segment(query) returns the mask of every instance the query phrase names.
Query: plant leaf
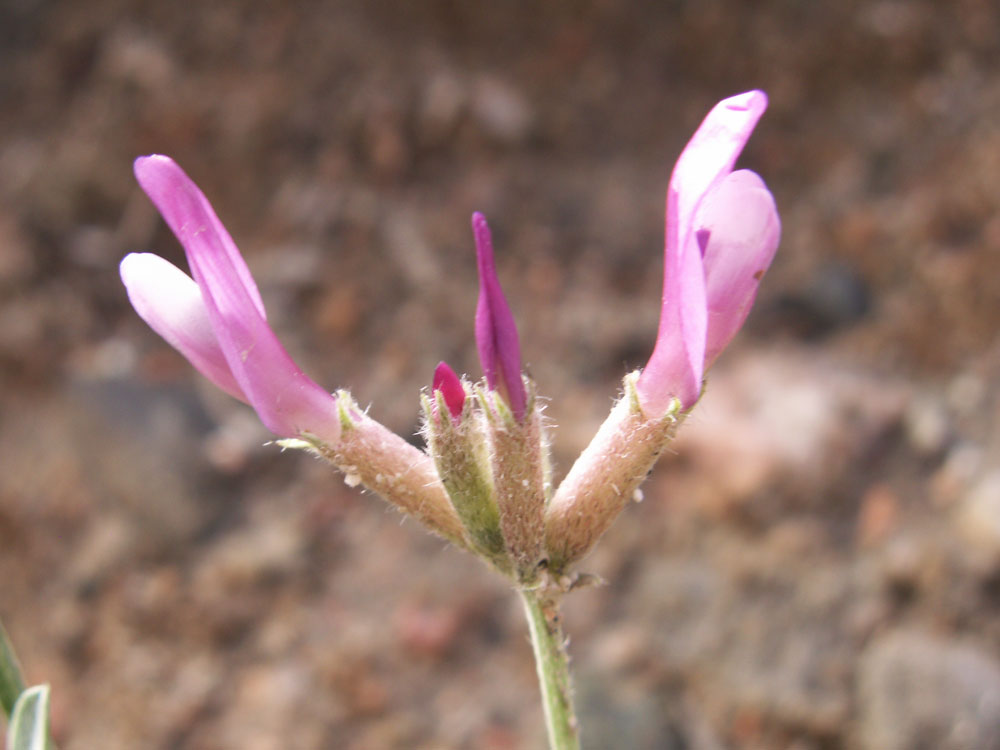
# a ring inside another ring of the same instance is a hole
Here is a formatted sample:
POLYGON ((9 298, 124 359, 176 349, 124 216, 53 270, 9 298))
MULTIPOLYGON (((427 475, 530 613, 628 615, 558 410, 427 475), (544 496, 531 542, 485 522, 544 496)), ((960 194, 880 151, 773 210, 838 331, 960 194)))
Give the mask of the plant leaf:
POLYGON ((0 622, 0 707, 5 715, 10 716, 18 696, 24 691, 25 687, 20 667, 6 632, 0 622))
POLYGON ((13 709, 8 730, 7 743, 8 750, 46 750, 48 743, 48 727, 49 685, 39 685, 29 688, 20 695, 13 709))

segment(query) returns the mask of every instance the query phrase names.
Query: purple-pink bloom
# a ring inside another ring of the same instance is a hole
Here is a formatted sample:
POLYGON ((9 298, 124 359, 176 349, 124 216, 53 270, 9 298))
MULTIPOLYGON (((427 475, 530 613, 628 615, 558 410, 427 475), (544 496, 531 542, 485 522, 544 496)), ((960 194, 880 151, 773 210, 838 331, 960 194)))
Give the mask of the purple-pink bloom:
POLYGON ((165 260, 149 253, 131 253, 122 261, 120 271, 130 299, 138 314, 207 378, 232 395, 252 406, 269 429, 280 436, 295 437, 308 434, 330 443, 340 440, 340 422, 336 399, 299 369, 268 325, 261 297, 242 256, 202 192, 173 160, 160 154, 137 158, 133 167, 137 179, 183 247, 194 279, 165 260))
POLYGON ((446 405, 453 419, 458 419, 462 413, 466 397, 465 391, 460 379, 451 367, 446 362, 442 361, 437 365, 433 376, 432 387, 433 392, 441 391, 446 405))
POLYGON ((490 390, 499 390, 506 399, 517 419, 523 419, 527 400, 526 391, 521 375, 521 355, 516 323, 503 293, 496 273, 491 236, 485 217, 477 211, 471 218, 475 238, 480 286, 480 292, 475 317, 475 332, 480 362, 490 390))
POLYGON ((748 170, 731 171, 768 102, 765 92, 752 91, 720 101, 710 112, 683 151, 673 171, 667 195, 664 284, 660 324, 655 349, 636 386, 642 404, 650 414, 663 414, 676 397, 684 409, 691 408, 700 394, 704 372, 741 327, 755 299, 760 279, 771 263, 780 238, 780 223, 773 197, 760 177, 748 170))

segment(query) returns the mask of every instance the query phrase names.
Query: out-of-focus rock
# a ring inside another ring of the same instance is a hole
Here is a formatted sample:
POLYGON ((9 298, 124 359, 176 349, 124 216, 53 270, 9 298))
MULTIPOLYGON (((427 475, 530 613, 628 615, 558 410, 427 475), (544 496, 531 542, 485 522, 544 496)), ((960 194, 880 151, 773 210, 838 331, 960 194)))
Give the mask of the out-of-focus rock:
POLYGON ((583 672, 576 681, 577 703, 580 715, 587 718, 585 740, 591 748, 659 748, 663 750, 679 750, 690 746, 679 717, 665 707, 677 703, 675 695, 664 695, 657 691, 652 691, 645 685, 632 682, 619 685, 619 690, 613 694, 607 694, 605 676, 583 672))
POLYGON ((526 97, 509 83, 498 78, 486 76, 479 79, 474 88, 472 102, 472 112, 476 121, 485 133, 501 143, 514 144, 522 141, 529 135, 535 120, 535 116, 526 97))
POLYGON ((455 608, 434 607, 414 600, 402 602, 396 609, 393 618, 393 622, 397 638, 401 644, 410 654, 429 657, 434 660, 440 660, 454 644, 463 623, 459 611, 455 608))
POLYGON ((932 475, 929 485, 933 502, 940 507, 952 506, 962 498, 982 468, 984 457, 983 447, 974 442, 966 440, 958 442, 950 448, 941 467, 932 475))
POLYGON ((431 77, 422 95, 417 114, 417 134, 424 145, 437 145, 449 137, 454 131, 461 115, 467 104, 468 95, 465 87, 459 77, 450 71, 441 71, 431 77))
POLYGON ((819 339, 858 322, 867 314, 871 306, 871 293, 857 270, 847 265, 830 263, 824 265, 815 272, 813 277, 796 292, 787 295, 779 301, 779 308, 787 324, 796 334, 805 339, 819 339))
POLYGON ((226 590, 235 587, 245 587, 271 577, 279 577, 296 569, 303 561, 302 551, 305 539, 302 530, 295 525, 295 519, 282 520, 277 518, 270 518, 268 523, 248 528, 241 532, 230 535, 217 544, 199 572, 199 581, 207 598, 224 598, 226 590))
POLYGON ((962 501, 958 513, 958 526, 964 538, 971 547, 969 551, 991 565, 1000 564, 1000 470, 994 470, 984 476, 971 488, 962 501))
POLYGON ((900 512, 900 507, 899 499, 891 488, 883 483, 877 483, 866 492, 863 498, 857 524, 857 535, 859 542, 863 545, 868 546, 883 542, 892 532, 898 524, 900 512))
POLYGON ((255 413, 247 409, 240 409, 228 412, 217 428, 207 435, 204 441, 204 455, 215 469, 225 474, 236 474, 245 469, 251 456, 260 452, 262 444, 268 440, 269 433, 265 431, 255 413))
POLYGON ((25 240, 18 228, 13 217, 4 212, 0 212, 0 287, 24 282, 35 269, 35 262, 30 253, 25 240))
POLYGON ((136 532, 123 518, 107 514, 94 520, 88 528, 67 567, 71 572, 78 586, 84 587, 96 584, 106 575, 114 570, 120 569, 122 559, 133 553, 137 540, 136 532))
POLYGON ((678 453, 692 459, 708 487, 704 494, 723 506, 740 501, 780 475, 792 479, 796 484, 829 480, 856 459, 869 453, 874 442, 899 420, 907 401, 907 389, 897 382, 848 370, 820 356, 807 356, 779 350, 749 354, 737 361, 730 360, 709 375, 705 401, 681 429, 674 446, 678 453))
POLYGON ((908 440, 916 451, 927 456, 938 454, 946 448, 952 433, 949 415, 945 405, 940 398, 929 395, 913 399, 904 414, 904 426, 908 440))
POLYGON ((110 34, 104 45, 100 62, 101 71, 114 80, 131 83, 151 91, 166 89, 174 84, 178 72, 169 52, 161 43, 156 34, 141 34, 134 27, 122 27, 110 34))
POLYGON ((896 632, 879 639, 864 652, 860 661, 858 682, 860 718, 859 745, 866 750, 911 750, 915 748, 933 748, 937 750, 995 750, 1000 747, 1000 667, 990 655, 980 649, 948 640, 912 632, 896 632))

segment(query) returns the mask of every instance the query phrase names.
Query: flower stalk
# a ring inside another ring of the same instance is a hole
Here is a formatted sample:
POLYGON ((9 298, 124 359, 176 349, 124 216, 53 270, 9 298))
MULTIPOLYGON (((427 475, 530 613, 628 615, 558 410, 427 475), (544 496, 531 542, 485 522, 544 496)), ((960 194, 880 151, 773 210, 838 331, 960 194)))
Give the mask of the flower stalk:
POLYGON ((567 649, 559 618, 558 598, 546 595, 544 589, 519 589, 520 594, 527 618, 541 693, 550 750, 578 750, 580 746, 578 722, 574 707, 567 649))

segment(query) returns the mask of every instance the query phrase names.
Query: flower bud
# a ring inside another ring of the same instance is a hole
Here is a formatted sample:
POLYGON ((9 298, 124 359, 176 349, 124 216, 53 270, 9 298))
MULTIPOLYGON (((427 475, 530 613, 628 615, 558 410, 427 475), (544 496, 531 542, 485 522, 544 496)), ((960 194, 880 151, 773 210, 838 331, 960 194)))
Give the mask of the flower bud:
POLYGON ((460 379, 451 367, 442 361, 438 365, 435 370, 432 383, 432 393, 440 392, 447 408, 453 419, 458 420, 461 416, 466 398, 465 389, 460 379))
POLYGON ((544 512, 550 488, 549 484, 548 447, 545 441, 538 406, 533 393, 527 393, 526 411, 519 419, 496 391, 487 390, 478 392, 484 419, 500 526, 508 553, 513 561, 517 578, 522 585, 529 585, 536 580, 541 562, 544 558, 544 512))
POLYGON ((490 231, 484 216, 477 212, 472 218, 480 283, 480 293, 475 316, 475 331, 478 351, 482 368, 489 388, 502 394, 516 418, 520 421, 525 416, 526 393, 521 373, 521 354, 516 324, 497 277, 490 231))
POLYGON ((461 521, 473 548, 504 573, 510 573, 511 568, 500 526, 499 513, 494 494, 490 461, 481 419, 470 408, 466 409, 465 387, 451 369, 443 363, 436 369, 432 395, 422 397, 428 451, 434 461, 439 476, 448 494, 451 504, 461 521))

